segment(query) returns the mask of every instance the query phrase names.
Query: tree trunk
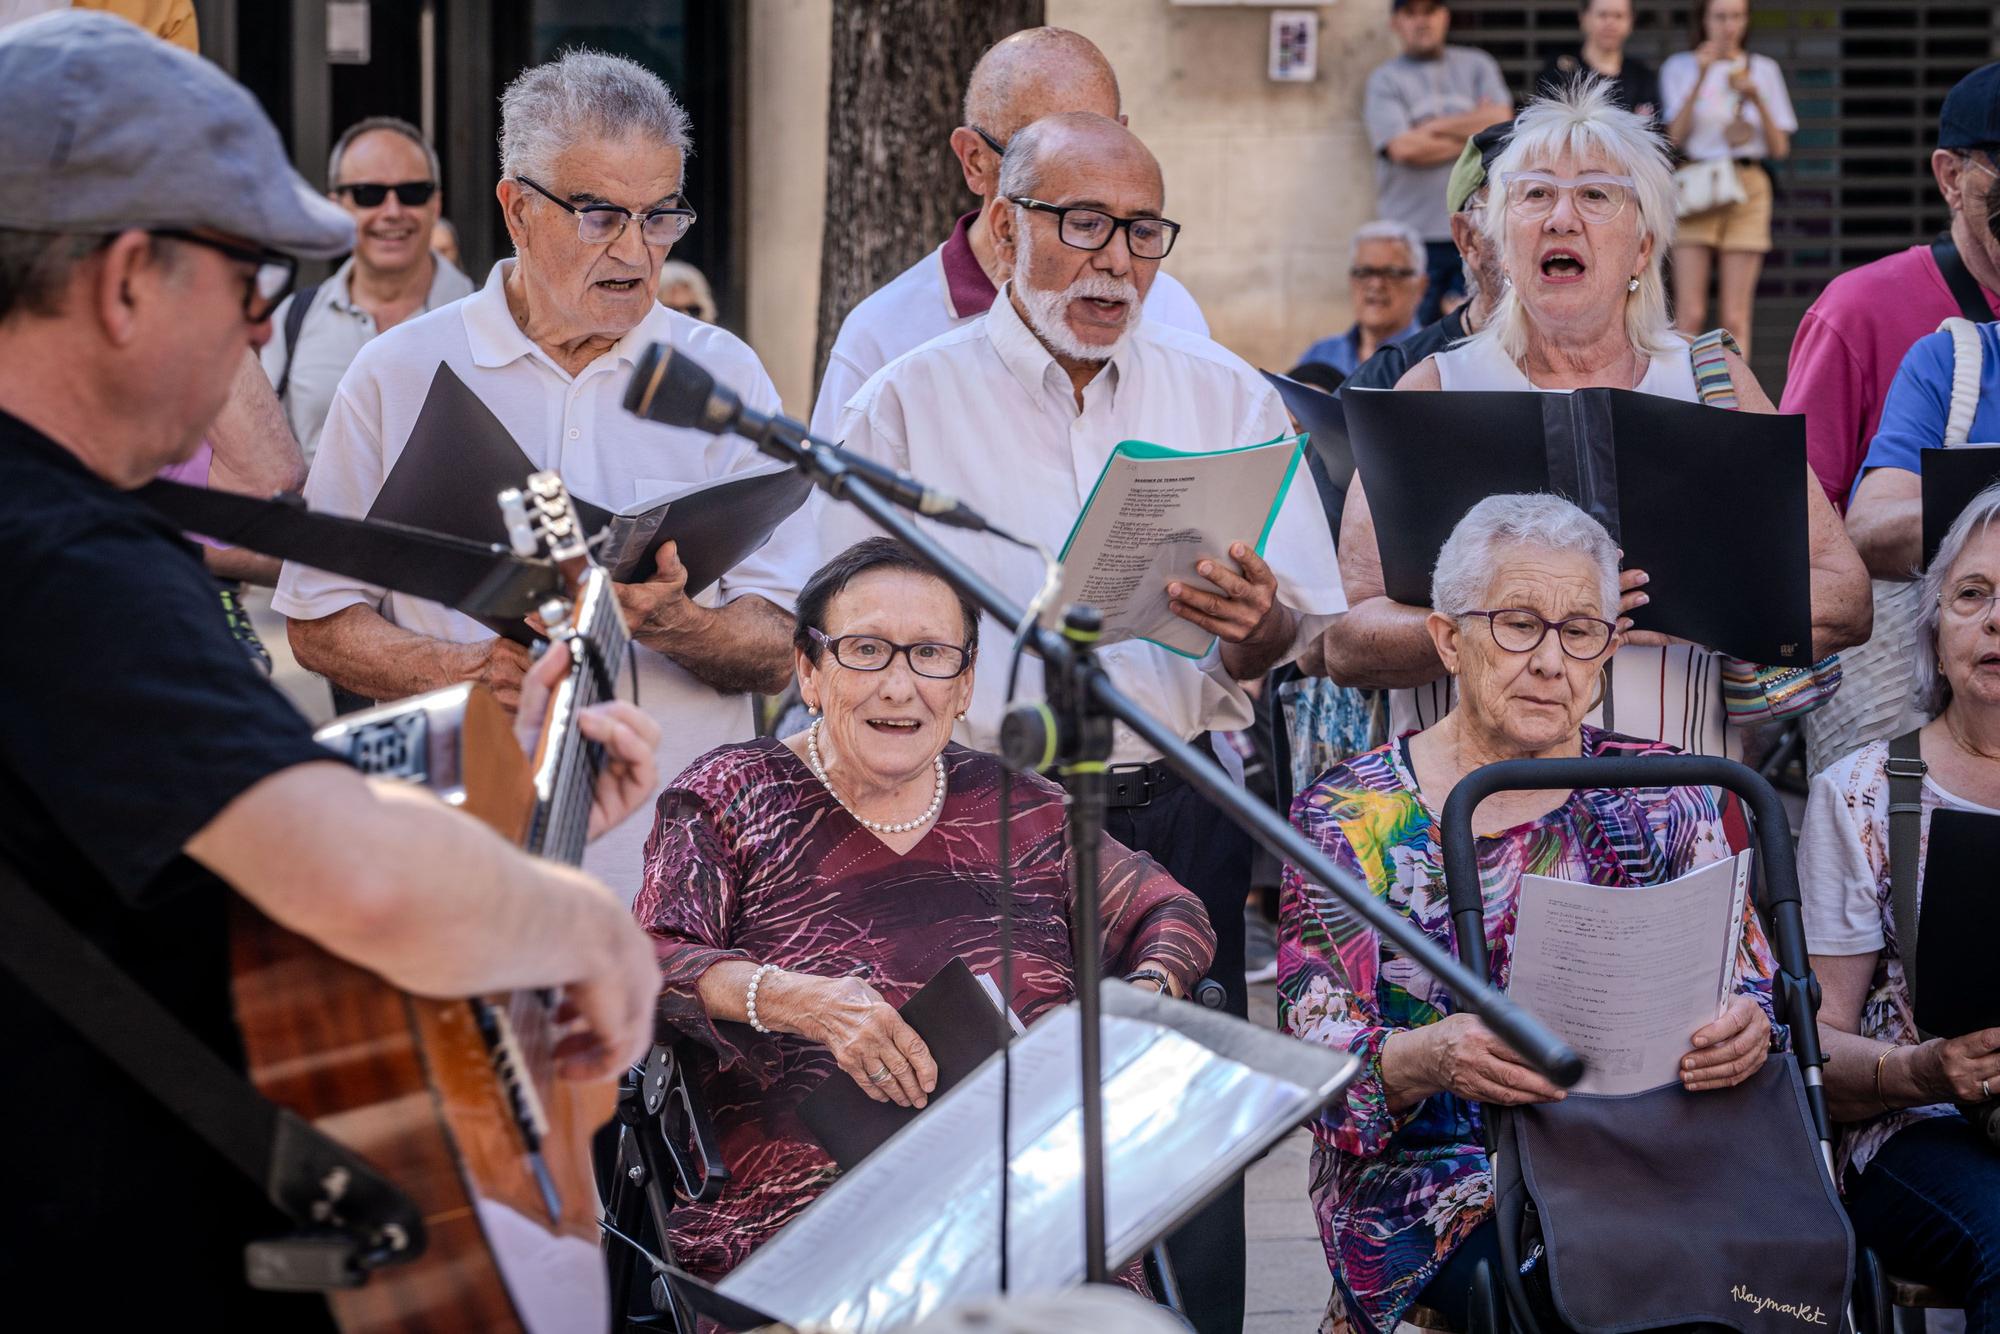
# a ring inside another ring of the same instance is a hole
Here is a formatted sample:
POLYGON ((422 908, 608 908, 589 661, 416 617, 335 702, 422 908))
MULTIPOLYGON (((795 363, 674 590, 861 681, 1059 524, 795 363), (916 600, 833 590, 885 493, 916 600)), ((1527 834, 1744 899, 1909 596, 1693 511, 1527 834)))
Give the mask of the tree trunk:
POLYGON ((852 307, 943 241, 957 217, 972 205, 947 140, 959 123, 966 81, 979 56, 1000 37, 1043 22, 1043 0, 835 0, 832 34, 826 214, 823 237, 815 379, 817 385, 842 320, 852 307))

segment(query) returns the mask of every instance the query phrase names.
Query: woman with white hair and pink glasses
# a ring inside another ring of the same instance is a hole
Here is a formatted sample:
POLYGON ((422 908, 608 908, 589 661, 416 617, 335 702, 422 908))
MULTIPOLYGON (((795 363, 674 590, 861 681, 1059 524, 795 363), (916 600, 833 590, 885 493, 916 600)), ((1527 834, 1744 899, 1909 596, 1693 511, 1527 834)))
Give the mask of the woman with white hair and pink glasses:
MULTIPOLYGON (((1476 335, 1415 365, 1396 386, 1399 390, 1556 392, 1605 386, 1769 414, 1775 410, 1727 334, 1719 330, 1691 340, 1672 329, 1661 265, 1675 233, 1673 185, 1663 142, 1646 120, 1617 106, 1601 80, 1587 80, 1531 102, 1518 118, 1512 139, 1488 173, 1493 186, 1478 222, 1500 257, 1503 289, 1490 322, 1476 335)), ((1425 628, 1428 609, 1396 603, 1386 596, 1374 524, 1360 477, 1348 491, 1338 552, 1350 610, 1335 620, 1322 639, 1328 676, 1345 685, 1390 689, 1391 735, 1430 726, 1453 707, 1453 685, 1425 628)), ((1740 729, 1726 727, 1721 656, 1703 647, 1631 629, 1625 615, 1648 601, 1646 572, 1627 568, 1621 575, 1620 627, 1624 644, 1605 675, 1618 731, 1702 754, 1741 755, 1740 729)), ((1867 574, 1828 501, 1808 473, 1799 483, 1807 491, 1814 660, 1866 639, 1871 617, 1867 574)), ((1607 726, 1603 707, 1589 721, 1607 726)))

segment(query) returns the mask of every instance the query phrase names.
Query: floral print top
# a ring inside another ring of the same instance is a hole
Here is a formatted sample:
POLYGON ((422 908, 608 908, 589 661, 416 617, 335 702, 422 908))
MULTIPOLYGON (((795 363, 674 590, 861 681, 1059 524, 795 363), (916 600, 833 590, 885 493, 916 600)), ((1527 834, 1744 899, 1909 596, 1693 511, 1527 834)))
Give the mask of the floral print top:
MULTIPOLYGON (((1444 988, 1321 887, 1287 866, 1280 893, 1279 1022, 1291 1035, 1365 1057, 1365 1073, 1314 1122, 1311 1193, 1334 1284, 1331 1324, 1377 1334, 1390 1330, 1464 1238, 1491 1214, 1491 1174, 1482 1139, 1479 1107, 1442 1092, 1399 1112, 1390 1110, 1381 1076, 1381 1050, 1390 1035, 1441 1020, 1455 1008, 1444 988)), ((1639 886, 1662 883, 1747 846, 1747 825, 1732 803, 1710 788, 1576 791, 1555 811, 1477 843, 1491 980, 1507 985, 1520 876, 1530 873, 1598 884, 1639 886)), ((1322 774, 1295 802, 1291 820, 1307 837, 1440 947, 1455 954, 1436 812, 1424 803, 1409 765, 1406 736, 1322 774)), ((1771 957, 1753 910, 1746 904, 1739 986, 1770 1012, 1771 957)), ((1673 747, 1583 727, 1583 755, 1671 754, 1673 747)))

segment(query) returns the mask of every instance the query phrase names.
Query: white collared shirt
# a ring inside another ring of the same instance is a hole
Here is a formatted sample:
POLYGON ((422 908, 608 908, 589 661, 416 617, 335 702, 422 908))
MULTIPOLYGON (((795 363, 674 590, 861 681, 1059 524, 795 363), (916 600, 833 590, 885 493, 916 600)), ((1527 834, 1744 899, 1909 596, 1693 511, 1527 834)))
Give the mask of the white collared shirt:
MULTIPOLYGON (((961 310, 954 302, 943 258, 949 242, 924 257, 854 307, 842 323, 822 378, 810 426, 814 435, 837 441, 839 418, 844 407, 870 376, 893 360, 947 332, 981 317, 980 309, 961 310)), ((1210 329, 1196 302, 1186 288, 1163 270, 1157 273, 1142 309, 1143 318, 1185 330, 1206 340, 1210 329)))
MULTIPOLYGON (((350 284, 355 262, 351 256, 315 291, 300 328, 296 351, 291 351, 284 337, 288 316, 299 294, 288 296, 272 314, 272 336, 260 352, 261 365, 274 387, 284 378, 288 357, 291 365, 282 407, 309 465, 337 386, 361 348, 380 334, 375 317, 353 301, 350 284)), ((433 255, 433 278, 419 314, 432 311, 472 294, 477 289, 467 276, 443 258, 433 255)))
MULTIPOLYGON (((847 448, 952 493, 1004 529, 1058 553, 1116 444, 1136 439, 1186 451, 1213 451, 1268 441, 1291 433, 1288 418, 1270 385, 1240 359, 1211 340, 1144 320, 1086 390, 1080 413, 1068 375, 1020 319, 1005 288, 985 316, 940 336, 873 375, 848 405, 837 423, 847 448)), ((1197 663, 1140 640, 1103 648, 1099 657, 1119 686, 1183 737, 1250 725, 1250 699, 1222 666, 1216 650, 1197 663)), ((1345 606, 1328 523, 1306 469, 1295 474, 1265 549, 1284 603, 1301 613, 1300 646, 1345 606)), ((973 702, 957 737, 972 747, 997 750, 1012 631, 987 618, 982 624, 973 702)), ((1025 604, 1043 583, 1040 558, 992 537, 925 523, 931 532, 1009 595, 1025 604)), ((819 501, 818 533, 822 560, 876 531, 859 511, 838 502, 819 501)), ((1117 763, 1152 760, 1157 752, 1121 727, 1113 745, 1117 763)), ((1018 699, 1043 695, 1039 661, 1031 655, 1023 661, 1018 699)))
MULTIPOLYGON (((509 310, 503 283, 514 259, 497 263, 485 287, 469 299, 393 328, 362 349, 335 394, 304 494, 312 509, 352 516, 365 515, 408 440, 439 364, 446 364, 501 421, 537 468, 556 469, 576 496, 609 508, 623 507, 678 487, 764 466, 748 441, 651 423, 624 410, 622 401, 635 360, 651 343, 664 342, 693 358, 760 412, 779 411, 778 393, 752 349, 724 330, 654 304, 643 321, 573 378, 524 335, 509 310)), ((636 649, 638 703, 663 725, 658 761, 663 783, 710 749, 755 735, 749 695, 719 693, 664 656, 642 647, 636 649)), ((455 643, 491 639, 484 625, 440 605, 287 562, 272 606, 293 619, 319 619, 356 604, 370 605, 397 626, 455 643)), ((698 600, 713 607, 754 593, 789 611, 812 556, 808 512, 803 511, 698 600)), ((592 845, 585 864, 630 900, 637 888, 650 820, 643 810, 592 845)))

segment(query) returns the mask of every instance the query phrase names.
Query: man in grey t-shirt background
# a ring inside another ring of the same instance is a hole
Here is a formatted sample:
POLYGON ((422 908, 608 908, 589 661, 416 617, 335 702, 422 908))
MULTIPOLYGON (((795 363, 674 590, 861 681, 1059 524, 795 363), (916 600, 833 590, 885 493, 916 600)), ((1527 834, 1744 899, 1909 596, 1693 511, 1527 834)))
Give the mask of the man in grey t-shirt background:
POLYGON ((1429 286, 1416 318, 1419 325, 1438 319, 1445 296, 1464 293, 1460 258, 1452 242, 1446 194, 1450 172, 1469 138, 1489 124, 1512 118, 1512 98, 1495 60, 1482 50, 1444 44, 1451 20, 1446 0, 1393 0, 1391 25, 1403 51, 1371 72, 1366 86, 1364 116, 1372 146, 1377 154, 1378 216, 1412 226, 1426 243, 1429 286))

